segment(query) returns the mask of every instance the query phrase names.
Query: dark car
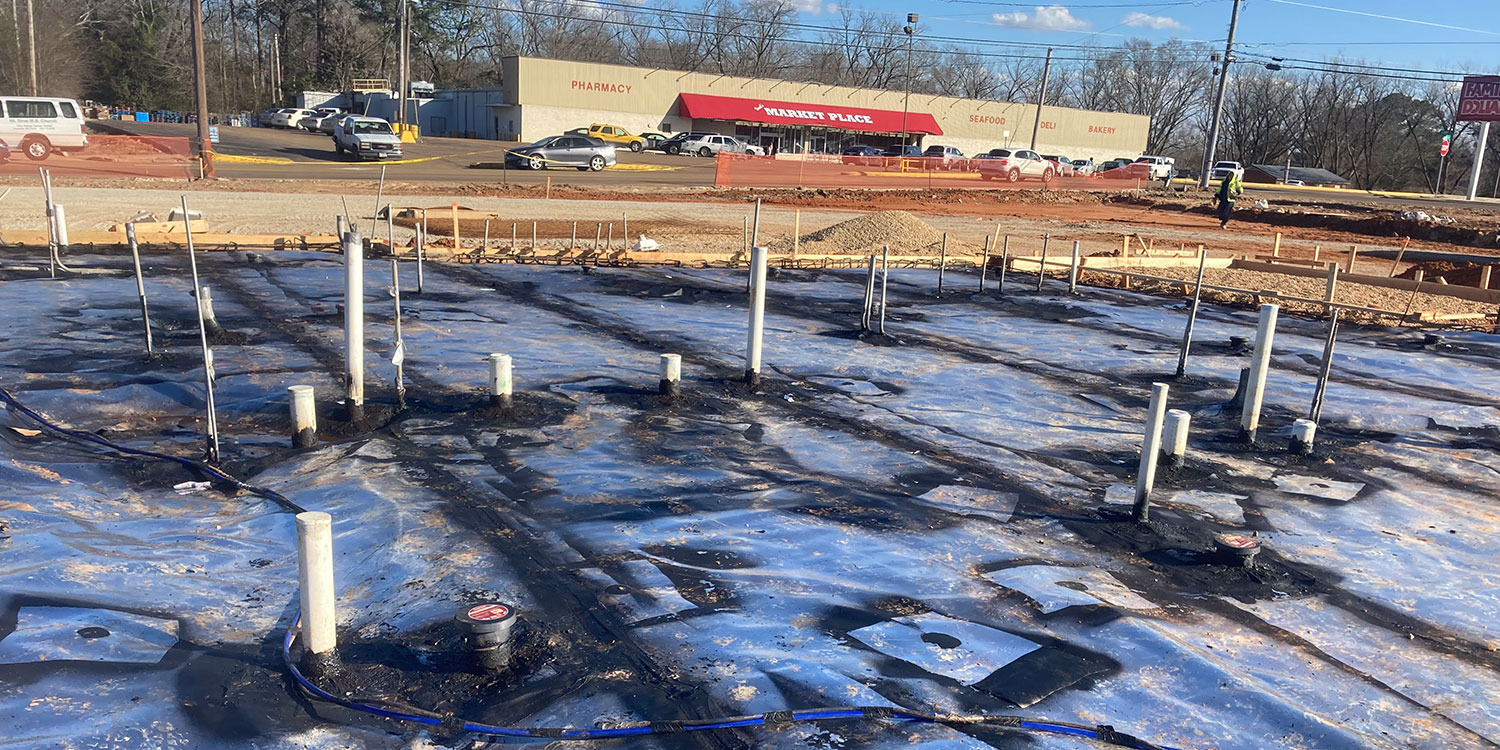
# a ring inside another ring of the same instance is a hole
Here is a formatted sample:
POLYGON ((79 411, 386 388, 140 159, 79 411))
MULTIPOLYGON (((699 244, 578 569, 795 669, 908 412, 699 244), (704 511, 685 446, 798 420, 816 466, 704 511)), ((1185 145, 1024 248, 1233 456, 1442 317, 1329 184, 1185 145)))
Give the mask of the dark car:
POLYGON ((691 131, 678 133, 662 141, 655 143, 648 143, 648 148, 656 149, 668 154, 675 155, 682 152, 682 144, 689 140, 695 139, 716 134, 705 131, 691 131))
POLYGON ((914 145, 892 145, 886 147, 880 154, 885 157, 892 157, 913 158, 922 156, 923 153, 921 147, 914 145))
POLYGON ((856 145, 844 149, 841 155, 841 162, 846 165, 869 166, 879 166, 882 162, 882 152, 874 147, 863 145, 856 145))
POLYGON ((507 152, 505 160, 508 168, 524 168, 539 170, 554 166, 571 166, 583 171, 599 171, 616 164, 615 146, 596 139, 583 136, 565 134, 541 139, 529 145, 512 149, 507 152))

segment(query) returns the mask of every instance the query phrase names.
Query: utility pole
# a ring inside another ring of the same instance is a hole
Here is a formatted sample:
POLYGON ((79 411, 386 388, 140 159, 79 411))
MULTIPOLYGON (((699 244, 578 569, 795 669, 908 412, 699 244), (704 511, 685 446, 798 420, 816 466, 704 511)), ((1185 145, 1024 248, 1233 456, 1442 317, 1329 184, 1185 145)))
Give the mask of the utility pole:
MULTIPOLYGON (((21 23, 18 8, 18 4, 17 0, 10 0, 11 10, 11 17, 13 22, 15 41, 15 47, 17 55, 16 59, 19 69, 19 63, 23 50, 21 38, 21 23)), ((19 79, 16 84, 19 91, 19 79)))
POLYGON ((919 17, 917 13, 909 13, 907 17, 907 24, 903 29, 908 38, 906 56, 905 94, 903 102, 903 113, 902 130, 904 139, 910 142, 910 134, 908 128, 909 101, 912 84, 912 70, 913 42, 915 27, 919 17))
POLYGON ((34 7, 33 0, 27 0, 26 4, 27 10, 28 37, 30 68, 30 83, 29 94, 34 97, 39 95, 35 30, 34 7))
POLYGON ((1053 50, 1050 46, 1047 51, 1042 78, 1037 100, 1037 107, 1030 144, 1030 149, 1034 151, 1037 147, 1038 132, 1042 116, 1042 110, 1046 100, 1046 92, 1049 79, 1053 50))
POLYGON ((1200 187, 1207 188, 1209 185, 1211 168, 1215 160, 1218 136, 1222 117, 1224 100, 1227 92, 1228 75, 1233 56, 1233 48, 1238 18, 1242 0, 1234 0, 1225 51, 1221 66, 1211 122, 1200 179, 1200 187))
POLYGON ((202 163, 203 174, 207 177, 214 177, 212 153, 209 131, 209 115, 203 33, 203 23, 202 0, 190 0, 195 92, 195 105, 197 116, 197 150, 202 163))

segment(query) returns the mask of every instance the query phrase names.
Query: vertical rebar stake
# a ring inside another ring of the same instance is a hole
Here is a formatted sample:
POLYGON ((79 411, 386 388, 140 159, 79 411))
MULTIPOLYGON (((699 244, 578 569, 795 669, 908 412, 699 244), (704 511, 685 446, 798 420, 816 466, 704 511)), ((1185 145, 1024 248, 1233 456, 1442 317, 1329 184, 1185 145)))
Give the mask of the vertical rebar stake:
MULTIPOLYGON (((206 406, 208 422, 208 462, 212 464, 219 462, 220 450, 216 419, 213 382, 215 378, 212 352, 208 344, 206 326, 202 305, 196 304, 200 334, 200 342, 203 356, 206 391, 206 406)), ((195 250, 190 229, 190 216, 185 195, 181 199, 184 228, 189 255, 193 284, 195 295, 200 288, 199 277, 196 265, 195 250)))
POLYGON ((127 240, 131 250, 138 290, 138 294, 142 315, 148 357, 154 355, 154 351, 151 327, 149 316, 147 298, 139 256, 137 238, 134 223, 126 223, 127 240))

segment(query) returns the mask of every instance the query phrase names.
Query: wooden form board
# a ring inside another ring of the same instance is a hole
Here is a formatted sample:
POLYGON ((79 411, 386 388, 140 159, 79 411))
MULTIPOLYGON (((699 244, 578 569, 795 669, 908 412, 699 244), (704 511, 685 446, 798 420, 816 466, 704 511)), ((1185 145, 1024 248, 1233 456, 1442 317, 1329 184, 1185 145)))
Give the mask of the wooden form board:
MULTIPOLYGON (((311 249, 340 246, 338 238, 330 234, 251 234, 201 233, 193 231, 195 250, 225 250, 248 247, 286 249, 311 249)), ((128 242, 124 231, 95 231, 69 231, 69 245, 76 247, 127 249, 128 242)), ((26 230, 0 230, 0 246, 13 245, 17 246, 46 247, 49 240, 46 231, 26 230)), ((146 247, 170 246, 186 248, 185 236, 179 231, 175 235, 137 232, 137 240, 140 245, 146 247)))
MULTIPOLYGON (((1197 267, 1198 261, 1196 254, 1190 257, 1186 256, 1168 257, 1157 256, 1145 257, 1084 256, 1080 258, 1080 267, 1088 269, 1119 268, 1152 268, 1197 267)), ((1011 257, 1011 271, 1035 273, 1040 264, 1040 256, 1011 257)), ((1055 268, 1059 262, 1065 267, 1071 264, 1071 251, 1058 254, 1049 253, 1047 263, 1048 268, 1055 268)), ((1233 260, 1229 258, 1210 258, 1206 262, 1207 268, 1229 268, 1233 260)))
MULTIPOLYGON (((1479 302, 1500 304, 1500 290, 1489 290, 1457 285, 1441 284, 1430 281, 1420 282, 1421 292, 1434 295, 1452 297, 1479 302)), ((1327 269, 1317 269, 1245 260, 1236 260, 1231 267, 1246 270, 1313 278, 1326 278, 1327 269)), ((1339 281, 1407 291, 1416 291, 1419 283, 1413 280, 1363 274, 1353 274, 1340 272, 1339 281)))

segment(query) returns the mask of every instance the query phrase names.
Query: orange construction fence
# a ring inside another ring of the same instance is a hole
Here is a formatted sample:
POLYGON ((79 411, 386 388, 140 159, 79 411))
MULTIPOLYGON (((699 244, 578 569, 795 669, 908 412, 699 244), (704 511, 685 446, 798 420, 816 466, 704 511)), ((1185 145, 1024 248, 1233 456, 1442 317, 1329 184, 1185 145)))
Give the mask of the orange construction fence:
POLYGON ((775 157, 734 154, 718 154, 716 164, 715 185, 723 187, 775 187, 897 189, 959 188, 980 189, 1034 189, 1038 188, 1088 190, 1142 187, 1148 181, 1135 170, 1121 169, 1100 176, 1052 175, 1045 181, 1042 175, 1012 173, 984 160, 974 159, 913 158, 805 155, 782 155, 775 157))
POLYGON ((43 158, 34 158, 18 144, 8 142, 9 160, 0 163, 0 174, 35 174, 38 168, 46 168, 55 176, 138 177, 193 179, 198 176, 198 167, 187 138, 89 134, 83 147, 59 145, 49 148, 43 158))

